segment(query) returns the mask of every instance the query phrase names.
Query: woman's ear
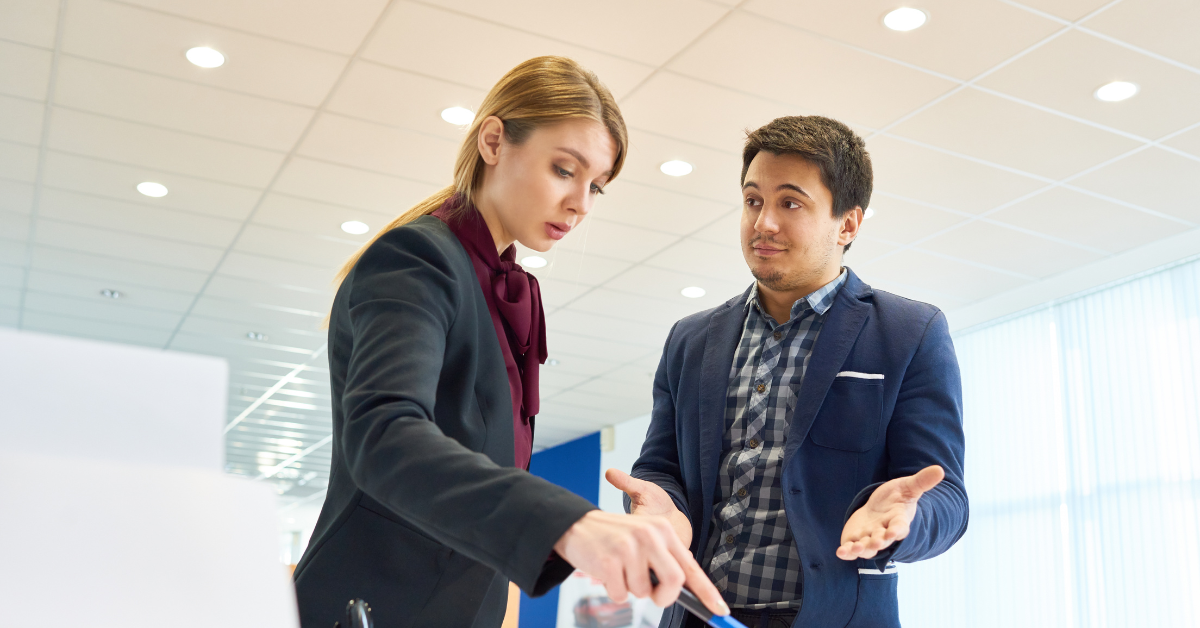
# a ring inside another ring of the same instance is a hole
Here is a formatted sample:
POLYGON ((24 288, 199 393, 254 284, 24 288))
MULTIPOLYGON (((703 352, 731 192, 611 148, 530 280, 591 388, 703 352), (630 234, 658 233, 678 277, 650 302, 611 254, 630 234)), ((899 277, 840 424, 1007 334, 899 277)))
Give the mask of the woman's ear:
POLYGON ((495 166, 498 161, 504 130, 503 121, 495 116, 489 116, 480 124, 477 142, 479 152, 486 164, 495 166))

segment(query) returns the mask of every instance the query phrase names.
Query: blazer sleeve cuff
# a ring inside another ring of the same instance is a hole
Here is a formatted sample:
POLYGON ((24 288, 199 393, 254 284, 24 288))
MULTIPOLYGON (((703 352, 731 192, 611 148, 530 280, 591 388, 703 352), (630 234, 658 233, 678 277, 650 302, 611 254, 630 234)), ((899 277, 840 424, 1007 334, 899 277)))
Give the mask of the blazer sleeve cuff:
POLYGON ((538 507, 532 508, 525 522, 525 532, 510 557, 509 564, 514 567, 509 576, 515 584, 532 597, 541 596, 570 576, 575 568, 554 551, 554 545, 571 526, 589 512, 598 508, 586 500, 562 488, 549 494, 538 507))

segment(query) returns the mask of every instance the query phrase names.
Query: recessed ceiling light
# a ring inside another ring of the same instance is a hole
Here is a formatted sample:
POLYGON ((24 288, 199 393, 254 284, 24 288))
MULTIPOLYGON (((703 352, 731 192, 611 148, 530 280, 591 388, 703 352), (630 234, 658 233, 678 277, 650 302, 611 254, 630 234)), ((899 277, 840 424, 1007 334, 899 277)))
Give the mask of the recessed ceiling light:
POLYGON ((162 184, 155 182, 142 182, 137 185, 136 188, 140 193, 146 196, 157 198, 162 197, 168 194, 168 189, 162 184))
POLYGON ((681 293, 682 295, 689 298, 698 298, 703 296, 707 293, 703 288, 694 286, 682 288, 681 293))
POLYGON ((186 56, 189 61, 195 65, 204 68, 214 68, 219 67, 224 64, 225 58, 223 54, 216 50, 208 47, 195 47, 190 49, 186 52, 186 56))
POLYGON ((873 208, 867 208, 864 213, 864 220, 869 219, 875 215, 873 208))
POLYGON ((544 268, 548 263, 545 258, 538 256, 528 256, 521 259, 521 265, 530 268, 544 268))
POLYGON ((923 10, 905 7, 896 9, 886 14, 883 20, 885 26, 892 30, 903 32, 914 30, 924 25, 928 19, 928 15, 923 10))
POLYGON ((1125 100, 1137 94, 1139 90, 1138 86, 1134 83, 1122 81, 1115 81, 1107 84, 1099 88, 1094 92, 1094 96, 1101 101, 1110 102, 1117 102, 1125 100))
POLYGON ((546 364, 549 366, 555 366, 559 365, 560 362, 556 359, 550 358, 552 359, 547 360, 546 364))
POLYGON ((672 160, 662 163, 659 169, 665 174, 678 177, 687 175, 692 172, 693 166, 687 162, 679 160, 672 160))
POLYGON ((452 124, 462 126, 468 125, 473 121, 475 114, 471 110, 461 107, 456 106, 445 109, 441 112, 442 119, 452 124))
POLYGON ((101 296, 112 299, 117 299, 121 298, 124 294, 119 291, 111 289, 104 289, 100 291, 101 296))
POLYGON ((361 221, 351 220, 353 221, 348 221, 341 224, 341 228, 344 232, 355 235, 359 235, 367 233, 369 230, 369 226, 361 221))
POLYGON ((267 336, 259 332, 249 331, 251 332, 247 332, 246 337, 252 340, 259 341, 265 341, 267 338, 267 336))

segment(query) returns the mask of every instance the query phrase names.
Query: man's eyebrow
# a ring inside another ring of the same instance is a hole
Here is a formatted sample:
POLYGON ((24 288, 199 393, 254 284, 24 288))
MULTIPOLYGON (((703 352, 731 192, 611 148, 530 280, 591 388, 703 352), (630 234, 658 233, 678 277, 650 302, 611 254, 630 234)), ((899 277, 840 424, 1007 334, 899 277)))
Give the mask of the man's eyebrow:
POLYGON ((742 189, 744 190, 751 187, 758 189, 759 186, 754 182, 752 181, 748 181, 743 185, 742 189))
MULTIPOLYGON (((810 200, 813 200, 811 196, 804 190, 798 186, 790 183, 787 183, 777 186, 777 190, 783 190, 785 189, 794 191, 802 195, 810 200)), ((750 188, 759 189, 759 187, 754 181, 747 181, 742 188, 743 190, 750 188)))

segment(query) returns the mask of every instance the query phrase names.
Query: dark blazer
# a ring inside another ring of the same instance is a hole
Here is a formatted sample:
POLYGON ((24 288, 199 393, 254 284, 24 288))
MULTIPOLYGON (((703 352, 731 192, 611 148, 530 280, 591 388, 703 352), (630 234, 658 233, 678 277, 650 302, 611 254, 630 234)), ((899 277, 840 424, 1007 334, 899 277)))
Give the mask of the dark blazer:
MULTIPOLYGON (((964 442, 959 371, 945 316, 935 307, 871 289, 850 270, 817 338, 790 422, 782 478, 785 508, 802 563, 802 606, 794 626, 840 628, 844 626, 898 627, 897 574, 880 572, 889 559, 908 563, 944 553, 967 529, 968 502, 963 479, 964 442), (835 556, 846 519, 883 481, 913 474, 932 463, 944 467, 947 479, 921 498, 909 537, 877 560, 843 561, 835 556), (882 380, 848 376, 844 372, 883 375, 882 380)), ((692 522, 694 555, 701 561, 709 535, 721 454, 727 391, 734 352, 741 335, 748 292, 716 308, 681 319, 671 330, 655 379, 652 417, 646 440, 632 475, 662 486, 692 522)), ((662 626, 680 627, 685 615, 675 606, 664 615, 662 626)))
POLYGON ((567 577, 574 569, 562 559, 547 560, 560 536, 594 505, 515 466, 510 389, 498 339, 471 262, 456 236, 439 219, 427 216, 386 233, 367 249, 340 287, 332 309, 328 339, 333 415, 333 451, 328 492, 310 543, 294 574, 303 628, 332 628, 350 599, 361 597, 371 605, 376 627, 500 627, 505 611, 509 578, 530 594, 540 595, 567 577))

